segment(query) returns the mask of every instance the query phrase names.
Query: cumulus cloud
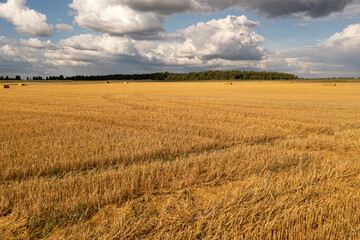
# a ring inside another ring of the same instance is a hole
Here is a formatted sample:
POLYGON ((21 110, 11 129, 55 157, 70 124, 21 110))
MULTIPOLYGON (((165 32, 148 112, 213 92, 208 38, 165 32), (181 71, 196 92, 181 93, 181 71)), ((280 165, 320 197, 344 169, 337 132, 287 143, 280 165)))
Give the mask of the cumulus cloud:
POLYGON ((229 16, 225 19, 213 20, 206 23, 202 22, 182 30, 178 31, 183 40, 182 42, 161 43, 151 42, 137 42, 136 45, 140 53, 150 61, 161 62, 168 64, 186 64, 207 65, 211 60, 223 61, 227 60, 232 61, 258 61, 264 58, 265 54, 265 49, 259 45, 263 44, 264 38, 253 31, 260 23, 248 20, 246 16, 229 16))
POLYGON ((56 24, 55 26, 58 31, 61 31, 62 30, 71 32, 75 30, 74 29, 73 26, 66 24, 56 24))
POLYGON ((21 34, 29 35, 34 36, 47 37, 52 36, 53 32, 53 26, 46 23, 47 19, 45 15, 35 11, 25 6, 27 0, 8 0, 7 3, 0 3, 0 17, 5 19, 10 22, 16 26, 16 31, 21 34))
POLYGON ((354 24, 350 25, 341 32, 340 33, 336 33, 325 41, 325 42, 315 47, 307 48, 307 56, 303 56, 320 62, 331 63, 335 64, 338 63, 349 64, 358 70, 358 66, 360 66, 360 59, 358 55, 360 51, 360 24, 354 24))
POLYGON ((183 57, 187 54, 191 57, 198 57, 204 60, 214 59, 218 58, 232 60, 261 60, 264 55, 264 48, 259 46, 264 40, 264 38, 254 32, 255 28, 259 26, 258 22, 248 20, 246 16, 237 17, 235 16, 229 16, 225 19, 213 20, 206 23, 199 23, 184 30, 180 31, 186 40, 184 46, 183 57))
POLYGON ((57 49, 56 45, 51 42, 50 40, 44 41, 42 41, 36 38, 30 38, 32 39, 24 40, 26 39, 21 39, 19 40, 20 46, 24 46, 32 48, 45 49, 57 49))
POLYGON ((353 24, 344 29, 342 32, 336 33, 321 43, 316 46, 305 47, 299 50, 289 51, 281 53, 278 59, 274 60, 271 64, 282 59, 282 64, 292 71, 303 76, 316 76, 325 77, 330 75, 333 76, 354 76, 359 74, 360 59, 358 55, 360 51, 360 24, 353 24))
POLYGON ((83 35, 75 36, 61 41, 57 44, 64 48, 68 48, 76 50, 93 51, 101 53, 105 56, 124 55, 134 56, 138 53, 134 45, 135 41, 127 37, 113 37, 109 35, 99 35, 85 34, 83 35))
POLYGON ((12 44, 16 43, 16 41, 12 39, 7 38, 3 36, 0 36, 0 47, 8 44, 12 44))
POLYGON ((29 47, 22 44, 18 41, 11 39, 6 38, 4 37, 0 37, 0 62, 1 62, 0 66, 4 65, 9 65, 13 64, 12 68, 16 68, 21 69, 21 65, 18 64, 29 63, 33 63, 38 61, 38 57, 41 57, 36 55, 36 51, 30 49, 33 47, 29 47))
POLYGON ((128 6, 122 3, 122 1, 106 0, 102 1, 92 0, 74 0, 69 6, 77 11, 75 18, 76 23, 85 28, 99 32, 106 33, 117 36, 129 35, 136 39, 157 39, 160 33, 165 31, 162 25, 166 19, 153 13, 146 13, 135 11, 128 6))
POLYGON ((19 51, 14 46, 10 45, 2 45, 4 46, 0 47, 0 51, 1 55, 13 58, 14 57, 18 56, 19 55, 19 51))

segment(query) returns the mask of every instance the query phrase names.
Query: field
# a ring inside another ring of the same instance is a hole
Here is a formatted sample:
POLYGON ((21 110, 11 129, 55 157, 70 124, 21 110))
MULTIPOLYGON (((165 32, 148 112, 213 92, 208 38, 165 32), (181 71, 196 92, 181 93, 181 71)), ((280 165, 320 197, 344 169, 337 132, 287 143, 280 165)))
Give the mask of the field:
POLYGON ((25 86, 11 85, 9 89, 0 89, 0 239, 243 239, 360 239, 360 83, 338 83, 334 86, 325 86, 321 83, 255 82, 226 84, 219 82, 182 83, 68 83, 34 84, 25 86))

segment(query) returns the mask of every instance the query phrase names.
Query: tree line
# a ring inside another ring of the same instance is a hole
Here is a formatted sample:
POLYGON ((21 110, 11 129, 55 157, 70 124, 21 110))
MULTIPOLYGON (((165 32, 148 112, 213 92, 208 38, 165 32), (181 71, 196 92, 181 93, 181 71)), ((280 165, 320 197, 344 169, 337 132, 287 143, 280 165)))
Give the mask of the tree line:
POLYGON ((4 76, 0 76, 0 80, 22 80, 20 75, 16 75, 15 78, 12 78, 8 76, 2 77, 4 76))
MULTIPOLYGON (((138 74, 126 74, 104 75, 95 75, 87 76, 83 75, 69 76, 66 77, 62 75, 56 76, 49 76, 44 78, 40 76, 27 77, 27 80, 57 80, 80 81, 97 81, 120 80, 135 80, 141 81, 141 80, 170 81, 188 81, 211 80, 293 80, 298 79, 297 75, 284 73, 274 72, 266 72, 244 71, 204 71, 202 72, 178 73, 172 73, 166 72, 160 73, 138 74)), ((16 76, 16 79, 11 79, 7 76, 6 78, 0 77, 0 80, 21 80, 21 76, 16 76)))
POLYGON ((61 76, 52 76, 45 78, 48 80, 61 80, 84 81, 109 80, 145 80, 168 81, 182 81, 215 80, 293 80, 299 78, 293 74, 282 73, 274 72, 266 72, 244 71, 205 71, 203 72, 177 73, 173 73, 165 72, 161 73, 139 74, 122 74, 108 75, 86 76, 80 75, 68 77, 61 76))

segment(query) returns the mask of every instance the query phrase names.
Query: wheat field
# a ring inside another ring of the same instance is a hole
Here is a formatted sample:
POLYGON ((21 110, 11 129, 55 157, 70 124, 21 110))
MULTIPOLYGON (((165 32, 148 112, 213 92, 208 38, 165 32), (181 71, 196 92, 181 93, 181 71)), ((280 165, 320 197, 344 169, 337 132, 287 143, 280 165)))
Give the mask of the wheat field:
POLYGON ((360 83, 338 83, 334 87, 319 83, 256 82, 225 84, 220 82, 182 83, 65 83, 13 85, 8 89, 0 89, 0 239, 360 239, 360 83))

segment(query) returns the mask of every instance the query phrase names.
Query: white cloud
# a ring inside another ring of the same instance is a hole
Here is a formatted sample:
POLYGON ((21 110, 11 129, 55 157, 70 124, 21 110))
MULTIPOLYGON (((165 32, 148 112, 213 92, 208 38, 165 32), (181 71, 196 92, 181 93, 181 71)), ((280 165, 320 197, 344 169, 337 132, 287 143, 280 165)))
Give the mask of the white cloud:
POLYGON ((340 44, 345 45, 347 45, 347 47, 354 47, 354 46, 358 47, 360 46, 360 42, 358 41, 360 38, 360 24, 353 24, 351 25, 350 25, 341 32, 340 33, 336 33, 328 39, 326 41, 325 45, 332 46, 340 44))
POLYGON ((33 50, 27 46, 22 46, 22 44, 18 41, 17 41, 3 37, 0 37, 0 69, 4 68, 2 67, 3 64, 8 67, 15 69, 18 71, 23 68, 23 64, 26 63, 33 63, 38 62, 39 55, 36 55, 37 50, 33 50))
POLYGON ((315 47, 308 48, 308 58, 318 59, 320 62, 336 64, 336 63, 349 64, 357 69, 360 64, 359 51, 360 53, 360 24, 351 24, 340 33, 336 33, 329 38, 323 43, 315 47))
POLYGON ((62 30, 71 32, 75 30, 74 29, 73 26, 66 24, 56 24, 55 26, 58 31, 61 31, 62 30))
POLYGON ((57 48, 55 44, 52 44, 50 40, 44 41, 40 41, 40 40, 36 38, 32 38, 27 40, 21 39, 19 41, 20 45, 32 48, 36 48, 40 49, 44 48, 49 49, 55 49, 57 48))
POLYGON ((244 16, 239 17, 229 16, 225 19, 213 20, 206 23, 202 22, 177 32, 184 38, 182 42, 161 43, 159 42, 136 42, 136 47, 141 55, 150 62, 155 62, 161 64, 179 65, 208 66, 243 66, 254 65, 265 57, 265 49, 259 45, 263 44, 264 38, 253 31, 260 24, 249 20, 244 16))
POLYGON ((14 58, 15 56, 16 58, 19 54, 19 52, 16 47, 15 47, 11 45, 5 45, 1 47, 0 50, 1 55, 14 58))
POLYGON ((7 3, 0 3, 0 17, 5 19, 10 22, 16 26, 16 31, 21 34, 36 36, 47 37, 52 36, 53 32, 53 26, 46 23, 47 19, 45 15, 35 11, 25 6, 27 0, 8 0, 7 3))
POLYGON ((97 54, 102 54, 102 57, 118 55, 123 55, 134 56, 138 53, 134 45, 135 41, 127 37, 116 37, 108 35, 97 35, 88 34, 76 36, 63 40, 58 43, 58 46, 62 47, 66 49, 70 49, 84 51, 93 51, 99 53, 97 54))
POLYGON ((164 31, 162 24, 165 20, 164 18, 152 13, 146 13, 135 11, 120 1, 108 0, 99 1, 95 0, 74 0, 69 6, 77 11, 75 18, 76 23, 82 27, 93 30, 97 32, 107 33, 116 36, 129 35, 136 39, 141 39, 145 38, 149 39, 158 38, 159 34, 164 31))
POLYGON ((264 48, 258 45, 264 43, 264 38, 254 32, 255 28, 259 26, 259 23, 248 20, 246 16, 242 16, 238 17, 234 16, 229 16, 225 19, 213 20, 206 23, 199 23, 184 30, 180 31, 186 40, 184 44, 185 54, 189 53, 191 57, 198 57, 205 60, 220 58, 218 59, 239 60, 261 60, 264 54, 264 48))
MULTIPOLYGON (((344 29, 342 32, 336 33, 321 43, 316 46, 312 46, 281 53, 278 58, 283 59, 282 63, 293 72, 305 76, 317 76, 321 77, 332 76, 355 76, 360 74, 359 70, 360 62, 359 54, 360 50, 360 24, 353 24, 344 29)), ((269 64, 269 66, 280 60, 273 58, 274 61, 269 64)))
POLYGON ((3 36, 0 36, 0 46, 2 46, 8 44, 12 44, 16 43, 16 41, 12 39, 7 38, 3 36))

